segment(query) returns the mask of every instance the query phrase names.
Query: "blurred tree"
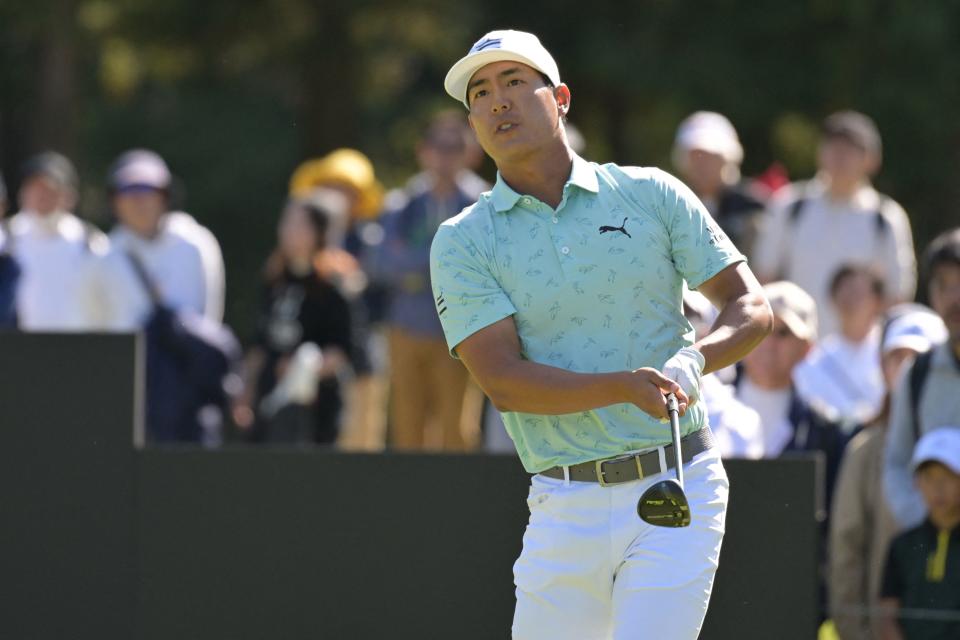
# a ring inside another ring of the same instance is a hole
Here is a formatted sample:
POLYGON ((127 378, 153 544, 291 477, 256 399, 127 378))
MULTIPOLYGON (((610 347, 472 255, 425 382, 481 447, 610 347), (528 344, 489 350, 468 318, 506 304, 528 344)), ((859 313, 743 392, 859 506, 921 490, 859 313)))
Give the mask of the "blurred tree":
POLYGON ((454 106, 441 87, 448 66, 488 29, 510 27, 535 31, 552 52, 573 92, 572 121, 584 131, 591 159, 667 167, 675 127, 691 111, 708 108, 726 113, 736 125, 746 148, 745 172, 756 174, 778 159, 797 177, 810 176, 817 126, 824 115, 839 108, 857 108, 876 118, 884 137, 885 161, 878 185, 902 201, 911 215, 920 247, 937 231, 960 222, 960 82, 960 2, 918 4, 907 0, 803 0, 791 4, 775 0, 691 2, 681 0, 517 2, 513 0, 233 0, 35 0, 0 0, 0 164, 11 182, 24 156, 43 147, 56 147, 75 155, 84 183, 83 213, 108 224, 102 177, 111 158, 131 146, 150 146, 165 156, 185 186, 185 206, 220 236, 228 265, 228 318, 243 335, 249 331, 260 263, 273 242, 275 219, 286 193, 286 181, 297 162, 339 146, 353 146, 371 155, 384 182, 396 185, 415 170, 412 143, 430 111, 454 106))

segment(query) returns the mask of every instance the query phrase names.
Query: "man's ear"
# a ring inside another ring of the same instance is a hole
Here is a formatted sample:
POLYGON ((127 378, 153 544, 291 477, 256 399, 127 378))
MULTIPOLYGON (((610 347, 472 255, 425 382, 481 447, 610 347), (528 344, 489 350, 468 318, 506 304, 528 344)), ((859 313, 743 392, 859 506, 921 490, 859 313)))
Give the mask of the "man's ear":
POLYGON ((555 88, 554 93, 559 111, 561 116, 566 116, 569 112, 571 101, 571 93, 568 86, 562 82, 560 85, 555 88))

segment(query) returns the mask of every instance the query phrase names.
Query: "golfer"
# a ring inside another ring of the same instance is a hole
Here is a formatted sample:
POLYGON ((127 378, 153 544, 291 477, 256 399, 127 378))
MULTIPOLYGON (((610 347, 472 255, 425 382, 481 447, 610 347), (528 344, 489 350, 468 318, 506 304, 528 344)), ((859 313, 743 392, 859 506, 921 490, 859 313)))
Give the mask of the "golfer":
POLYGON ((743 257, 685 185, 661 170, 588 163, 570 149, 563 124, 571 105, 571 90, 561 82, 556 62, 533 34, 498 30, 484 36, 448 71, 446 91, 466 106, 478 141, 499 167, 496 185, 473 205, 441 226, 431 248, 431 274, 437 310, 452 354, 461 359, 501 413, 526 470, 533 474, 528 502, 531 516, 514 570, 517 601, 513 625, 513 638, 556 640, 626 639, 695 640, 706 612, 724 531, 728 482, 698 397, 701 374, 734 364, 772 329, 772 313, 743 257), (664 397, 671 391, 680 399, 685 485, 693 522, 686 528, 653 527, 637 517, 637 501, 648 486, 671 476, 672 448, 664 397), (680 307, 683 283, 705 294, 721 311, 711 333, 697 343, 680 307))

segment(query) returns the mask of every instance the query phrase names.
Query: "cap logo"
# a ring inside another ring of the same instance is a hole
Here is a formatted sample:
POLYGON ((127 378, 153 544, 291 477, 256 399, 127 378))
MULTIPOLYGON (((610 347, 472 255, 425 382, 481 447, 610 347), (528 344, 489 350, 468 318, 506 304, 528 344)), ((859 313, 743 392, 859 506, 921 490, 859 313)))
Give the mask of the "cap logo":
POLYGON ((471 50, 471 53, 474 52, 482 51, 489 48, 500 48, 502 40, 501 38, 485 38, 475 44, 471 50))

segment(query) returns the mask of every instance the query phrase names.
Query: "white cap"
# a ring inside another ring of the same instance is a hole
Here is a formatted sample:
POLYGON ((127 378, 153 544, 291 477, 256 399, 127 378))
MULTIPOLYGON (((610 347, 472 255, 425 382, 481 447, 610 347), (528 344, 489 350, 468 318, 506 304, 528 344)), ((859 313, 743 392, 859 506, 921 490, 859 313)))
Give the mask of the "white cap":
POLYGON ((163 159, 153 151, 142 149, 135 149, 125 153, 116 160, 113 166, 110 179, 111 185, 117 191, 137 187, 146 187, 161 190, 169 188, 172 179, 170 171, 163 159))
POLYGON ((818 325, 816 304, 813 298, 799 286, 789 281, 779 281, 765 285, 763 289, 775 316, 779 318, 790 330, 797 337, 803 340, 815 340, 817 336, 818 325))
POLYGON ((546 75, 555 87, 561 83, 557 65, 550 53, 546 50, 535 35, 526 32, 511 30, 495 30, 486 34, 472 46, 468 53, 450 68, 444 81, 444 86, 448 94, 465 104, 469 108, 466 92, 468 84, 473 75, 482 67, 495 62, 504 61, 516 61, 527 65, 546 75))
POLYGON ((933 461, 941 463, 955 473, 960 474, 960 426, 947 426, 935 428, 923 435, 916 444, 912 457, 911 466, 914 471, 923 463, 933 461))
POLYGON ((686 151, 697 149, 720 155, 728 162, 739 165, 743 159, 743 150, 734 127, 726 117, 716 112, 700 111, 687 117, 678 128, 675 141, 675 147, 686 151))
POLYGON ((882 347, 882 352, 887 353, 899 348, 907 348, 919 353, 923 353, 930 350, 933 345, 946 341, 948 337, 948 332, 942 319, 933 312, 918 310, 893 319, 887 328, 882 347))

